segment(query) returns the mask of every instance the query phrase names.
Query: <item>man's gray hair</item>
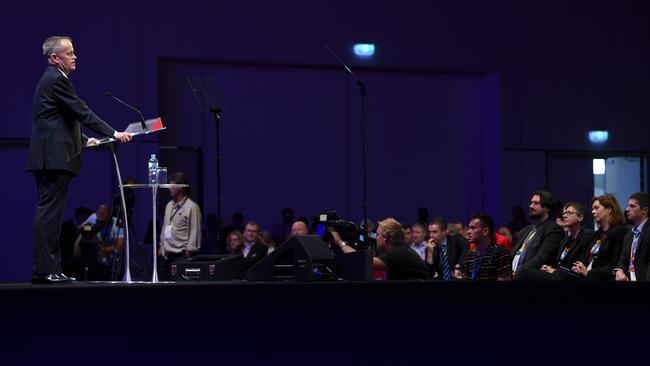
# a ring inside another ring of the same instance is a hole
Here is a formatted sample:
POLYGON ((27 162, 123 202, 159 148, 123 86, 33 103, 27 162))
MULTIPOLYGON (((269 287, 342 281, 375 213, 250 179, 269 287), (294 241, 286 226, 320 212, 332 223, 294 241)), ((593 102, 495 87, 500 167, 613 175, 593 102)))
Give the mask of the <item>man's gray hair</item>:
POLYGON ((71 38, 67 36, 51 36, 45 40, 42 46, 43 54, 45 57, 49 57, 52 53, 58 52, 61 48, 61 40, 67 40, 72 42, 71 38))

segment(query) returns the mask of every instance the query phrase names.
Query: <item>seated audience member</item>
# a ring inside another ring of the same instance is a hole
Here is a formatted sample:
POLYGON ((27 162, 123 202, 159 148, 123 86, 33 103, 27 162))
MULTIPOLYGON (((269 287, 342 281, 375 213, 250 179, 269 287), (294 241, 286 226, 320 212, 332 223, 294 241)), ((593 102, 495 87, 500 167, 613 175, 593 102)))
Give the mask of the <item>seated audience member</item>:
POLYGON ((249 221, 245 226, 243 234, 244 241, 238 250, 244 257, 246 269, 250 268, 265 256, 267 255, 268 249, 265 245, 260 242, 259 237, 260 229, 258 224, 254 221, 249 221))
POLYGON ((109 281, 118 277, 113 272, 113 261, 117 259, 117 255, 124 245, 125 240, 124 229, 117 226, 117 218, 110 215, 110 209, 108 205, 102 204, 97 209, 96 213, 92 214, 87 220, 83 222, 81 231, 74 246, 74 253, 76 257, 81 257, 84 269, 82 277, 84 280, 99 281, 109 281))
POLYGON ((553 265, 557 254, 559 250, 559 244, 564 236, 564 232, 554 221, 551 215, 555 210, 555 206, 557 202, 551 193, 546 191, 536 191, 531 194, 529 209, 529 214, 532 224, 523 228, 520 232, 518 240, 514 248, 512 262, 512 270, 515 275, 520 270, 525 266, 535 269, 539 269, 543 265, 553 265))
POLYGON ((442 218, 434 218, 428 226, 429 239, 427 243, 426 260, 430 267, 433 278, 447 281, 462 278, 460 267, 469 248, 469 244, 463 237, 456 235, 449 235, 447 222, 442 218))
POLYGON ((512 242, 513 236, 510 230, 507 226, 502 226, 498 229, 497 233, 507 238, 512 242))
POLYGON ((242 243, 243 245, 244 239, 242 233, 238 231, 234 231, 230 233, 229 233, 227 237, 226 244, 226 249, 229 254, 242 254, 237 250, 241 248, 242 243))
POLYGON ((598 228, 590 243, 582 254, 579 260, 574 263, 572 270, 583 278, 594 280, 607 280, 614 279, 613 269, 617 264, 623 250, 623 241, 628 229, 624 223, 624 219, 619 205, 615 197, 610 194, 607 194, 592 198, 592 215, 598 228))
POLYGON ((538 269, 526 267, 521 269, 517 276, 518 280, 555 280, 574 279, 579 277, 570 269, 573 265, 581 256, 591 242, 592 234, 583 230, 583 223, 587 213, 586 209, 581 204, 574 202, 569 202, 563 206, 563 226, 568 229, 567 234, 560 243, 560 250, 555 260, 555 265, 543 265, 538 269))
POLYGON ((243 232, 244 230, 244 216, 242 212, 235 212, 232 217, 232 221, 231 225, 229 225, 222 229, 222 237, 227 237, 230 232, 236 231, 243 232))
POLYGON ((410 244, 411 242, 412 244, 412 238, 411 225, 407 224, 403 224, 404 238, 404 243, 410 244))
POLYGON ((469 252, 465 256, 462 265, 457 265, 455 269, 460 269, 462 273, 462 278, 468 280, 511 280, 511 259, 510 254, 504 247, 497 245, 494 240, 494 223, 491 217, 485 214, 474 214, 469 221, 468 230, 471 244, 469 252))
POLYGON ((423 261, 426 257, 426 250, 427 246, 426 237, 426 231, 425 226, 418 222, 411 226, 411 234, 412 242, 410 248, 418 254, 423 261))
POLYGON ((502 246, 508 250, 510 253, 512 250, 513 246, 511 240, 507 237, 497 232, 495 234, 495 243, 498 245, 502 246))
POLYGON ((281 244, 285 242, 290 236, 292 225, 294 222, 293 214, 294 215, 293 209, 289 207, 286 207, 281 210, 281 216, 282 220, 274 225, 272 232, 272 239, 276 242, 281 244))
POLYGON ((261 231, 259 236, 259 240, 263 245, 267 247, 267 254, 268 254, 272 253, 276 248, 277 250, 277 244, 273 239, 268 231, 261 231))
MULTIPOLYGON (((378 223, 377 232, 377 248, 384 252, 381 256, 373 258, 373 267, 375 271, 387 271, 387 280, 413 280, 420 279, 424 280, 429 278, 429 271, 424 261, 407 245, 403 241, 404 236, 401 224, 392 218, 388 218, 378 223)), ((357 251, 342 240, 339 234, 335 231, 329 230, 332 234, 335 244, 339 246, 344 253, 348 253, 357 251)))
POLYGON ((618 281, 643 281, 650 280, 649 276, 650 262, 650 234, 648 234, 648 218, 650 206, 650 195, 644 192, 637 192, 630 196, 625 212, 627 220, 633 225, 632 230, 628 232, 624 239, 624 249, 615 268, 615 279, 618 281))
POLYGON ((296 221, 292 224, 291 229, 291 236, 301 236, 308 235, 308 228, 306 224, 302 221, 296 221))

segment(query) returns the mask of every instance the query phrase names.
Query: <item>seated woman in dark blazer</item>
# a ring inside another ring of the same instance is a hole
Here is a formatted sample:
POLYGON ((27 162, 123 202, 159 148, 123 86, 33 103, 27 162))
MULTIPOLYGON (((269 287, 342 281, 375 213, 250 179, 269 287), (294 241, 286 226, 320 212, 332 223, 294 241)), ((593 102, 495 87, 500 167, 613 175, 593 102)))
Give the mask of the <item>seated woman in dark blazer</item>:
POLYGON ((616 198, 612 195, 607 194, 592 198, 592 213, 594 220, 598 226, 598 230, 594 235, 590 244, 582 254, 581 258, 573 264, 572 271, 579 274, 583 278, 594 280, 608 280, 615 279, 612 271, 617 262, 620 257, 623 247, 623 240, 629 228, 624 224, 624 217, 616 198))
POLYGON ((558 252, 555 259, 555 266, 544 265, 539 268, 526 267, 521 269, 517 276, 517 280, 533 280, 537 281, 552 280, 561 280, 579 278, 579 275, 571 271, 571 265, 581 258, 582 254, 590 244, 593 233, 585 231, 583 227, 584 220, 587 215, 587 211, 584 206, 576 202, 570 202, 563 205, 562 225, 567 233, 560 243, 558 252))

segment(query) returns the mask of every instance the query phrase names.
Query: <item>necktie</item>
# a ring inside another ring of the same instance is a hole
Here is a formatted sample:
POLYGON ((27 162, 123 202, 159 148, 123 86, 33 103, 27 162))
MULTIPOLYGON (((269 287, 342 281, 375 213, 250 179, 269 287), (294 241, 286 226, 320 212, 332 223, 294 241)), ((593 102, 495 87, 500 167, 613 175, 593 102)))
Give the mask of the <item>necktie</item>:
POLYGON ((638 245, 639 238, 640 236, 640 232, 637 228, 633 228, 633 239, 630 256, 629 269, 630 273, 635 271, 634 260, 636 253, 638 245))
POLYGON ((446 282, 447 281, 452 279, 452 274, 446 251, 446 245, 441 245, 440 250, 440 259, 443 271, 443 278, 446 282))

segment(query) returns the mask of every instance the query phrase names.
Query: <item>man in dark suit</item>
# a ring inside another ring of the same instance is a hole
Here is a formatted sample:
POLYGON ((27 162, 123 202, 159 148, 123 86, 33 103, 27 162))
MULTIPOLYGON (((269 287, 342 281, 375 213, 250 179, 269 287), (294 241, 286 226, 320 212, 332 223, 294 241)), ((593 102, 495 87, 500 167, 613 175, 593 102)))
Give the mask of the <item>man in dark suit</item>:
POLYGON ((464 257, 469 249, 469 244, 467 240, 460 235, 449 235, 447 222, 442 218, 434 218, 428 226, 429 239, 427 243, 426 256, 426 260, 431 270, 432 277, 435 279, 446 280, 460 279, 462 276, 461 269, 464 257))
POLYGON ((555 265, 554 261, 559 251, 559 245, 564 236, 564 232, 554 221, 551 217, 551 212, 557 207, 557 202, 552 194, 547 191, 535 191, 531 196, 529 207, 529 214, 532 224, 523 228, 520 232, 518 241, 513 250, 512 260, 513 273, 516 280, 516 273, 524 267, 528 267, 534 269, 540 269, 544 265, 555 265))
POLYGON ((68 78, 69 74, 76 69, 76 57, 71 39, 64 36, 55 36, 47 39, 43 45, 43 53, 49 64, 38 84, 34 93, 32 131, 28 155, 27 170, 33 172, 38 190, 38 199, 34 222, 34 244, 32 281, 36 283, 58 283, 74 281, 62 273, 59 238, 70 179, 80 172, 82 147, 96 144, 98 140, 84 136, 79 128, 83 125, 100 134, 112 137, 124 143, 132 139, 130 134, 116 131, 92 112, 88 107, 77 95, 74 87, 68 78))
POLYGON ((624 247, 617 265, 614 269, 616 281, 641 281, 650 280, 650 238, 648 220, 650 205, 650 195, 644 192, 637 192, 630 196, 625 212, 627 220, 633 224, 633 229, 627 233, 624 239, 624 247))
POLYGON ((249 221, 245 226, 243 234, 244 238, 244 242, 237 251, 237 253, 243 253, 246 269, 250 268, 265 256, 267 255, 268 249, 265 245, 260 242, 259 237, 260 229, 258 224, 254 221, 249 221))

